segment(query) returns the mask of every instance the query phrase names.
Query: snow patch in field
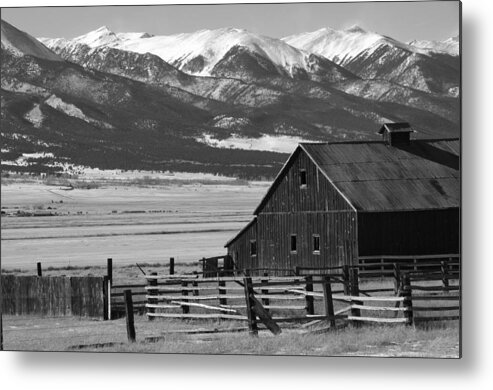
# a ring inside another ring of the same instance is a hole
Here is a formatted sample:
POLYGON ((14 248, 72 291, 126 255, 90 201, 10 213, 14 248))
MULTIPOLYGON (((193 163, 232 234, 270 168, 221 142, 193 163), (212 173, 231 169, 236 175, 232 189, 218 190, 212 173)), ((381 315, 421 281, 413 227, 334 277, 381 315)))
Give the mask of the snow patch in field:
POLYGON ((203 134, 201 138, 196 138, 197 142, 201 142, 213 147, 219 148, 269 151, 285 153, 291 153, 299 143, 309 141, 300 137, 283 135, 279 136, 275 136, 263 134, 260 138, 254 138, 240 137, 239 135, 235 134, 225 139, 220 140, 213 138, 213 136, 209 134, 203 134))
POLYGON ((24 153, 19 157, 15 160, 7 161, 1 161, 5 164, 20 166, 28 166, 29 164, 28 159, 52 158, 54 157, 53 153, 47 152, 37 152, 35 153, 24 153))
POLYGON ((81 178, 91 180, 99 180, 108 179, 125 181, 135 179, 143 179, 147 178, 156 179, 164 179, 186 181, 194 182, 195 181, 235 181, 237 178, 205 173, 199 173, 160 171, 149 171, 127 170, 113 169, 115 170, 106 170, 84 166, 71 164, 66 162, 55 162, 54 166, 62 167, 64 172, 78 175, 81 178))

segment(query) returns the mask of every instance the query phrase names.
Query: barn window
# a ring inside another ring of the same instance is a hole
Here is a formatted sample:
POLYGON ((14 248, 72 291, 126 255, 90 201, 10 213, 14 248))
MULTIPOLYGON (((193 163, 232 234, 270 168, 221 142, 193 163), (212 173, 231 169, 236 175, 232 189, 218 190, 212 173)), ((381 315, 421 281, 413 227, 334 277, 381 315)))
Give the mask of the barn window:
POLYGON ((256 256, 257 254, 257 245, 256 240, 251 240, 250 243, 250 255, 252 256, 256 256))
POLYGON ((315 254, 319 254, 320 252, 320 235, 316 234, 314 234, 313 237, 313 253, 315 254))
POLYGON ((300 186, 302 187, 306 187, 307 185, 307 175, 306 170, 300 170, 299 175, 300 173, 300 186))
POLYGON ((295 253, 297 250, 297 236, 295 235, 291 235, 290 244, 290 250, 295 253))

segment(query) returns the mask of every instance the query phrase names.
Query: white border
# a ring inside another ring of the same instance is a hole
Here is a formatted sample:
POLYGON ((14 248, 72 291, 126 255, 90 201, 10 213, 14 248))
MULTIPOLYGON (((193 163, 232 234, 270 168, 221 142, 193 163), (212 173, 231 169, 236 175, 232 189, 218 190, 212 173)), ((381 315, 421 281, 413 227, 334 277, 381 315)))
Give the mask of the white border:
MULTIPOLYGON (((248 388, 307 389, 313 386, 328 388, 395 389, 415 389, 419 386, 423 389, 487 389, 493 382, 493 331, 491 278, 493 274, 492 225, 493 186, 492 182, 493 152, 492 99, 492 65, 493 61, 491 42, 493 38, 492 2, 483 0, 463 0, 463 7, 463 191, 464 297, 463 360, 383 359, 347 358, 233 357, 229 356, 153 355, 67 353, 22 353, 0 352, 0 386, 5 389, 88 389, 92 388, 129 389, 161 388, 236 389, 248 388)), ((71 5, 114 4, 136 4, 136 0, 100 1, 70 1, 71 5)), ((38 1, 0 0, 0 6, 40 5, 38 1)), ((68 5, 67 1, 43 1, 43 5, 68 5)), ((144 4, 162 4, 166 1, 145 1, 144 4)), ((196 1, 179 1, 179 3, 199 3, 196 1)), ((218 0, 214 3, 232 2, 218 0)))

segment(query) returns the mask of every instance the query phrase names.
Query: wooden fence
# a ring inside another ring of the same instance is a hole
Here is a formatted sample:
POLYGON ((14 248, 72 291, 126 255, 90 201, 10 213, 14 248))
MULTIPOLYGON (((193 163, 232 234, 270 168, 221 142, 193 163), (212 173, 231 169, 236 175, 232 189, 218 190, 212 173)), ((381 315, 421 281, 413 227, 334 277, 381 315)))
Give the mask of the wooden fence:
MULTIPOLYGON (((359 267, 338 267, 329 274, 297 276, 257 276, 204 278, 197 275, 147 275, 146 314, 151 320, 157 317, 187 319, 227 319, 247 321, 251 332, 256 333, 260 324, 291 322, 326 321, 334 328, 336 320, 345 320, 356 325, 364 322, 379 323, 401 323, 409 325, 424 319, 435 320, 459 319, 459 273, 457 265, 451 262, 444 264, 443 260, 439 263, 434 263, 435 269, 425 267, 420 271, 402 271, 399 264, 393 263, 389 273, 387 268, 384 275, 391 276, 394 285, 390 287, 371 286, 362 288, 361 280, 374 276, 375 272, 366 270, 360 271, 359 267), (425 317, 421 313, 432 312, 448 312, 455 311, 454 315, 425 317), (452 305, 443 306, 436 302, 455 301, 452 305)), ((296 273, 302 273, 297 268, 296 273)))
POLYGON ((107 283, 105 277, 99 277, 31 276, 1 275, 2 293, 2 309, 4 314, 19 315, 62 316, 71 316, 90 317, 102 319, 106 318, 107 302, 107 283))

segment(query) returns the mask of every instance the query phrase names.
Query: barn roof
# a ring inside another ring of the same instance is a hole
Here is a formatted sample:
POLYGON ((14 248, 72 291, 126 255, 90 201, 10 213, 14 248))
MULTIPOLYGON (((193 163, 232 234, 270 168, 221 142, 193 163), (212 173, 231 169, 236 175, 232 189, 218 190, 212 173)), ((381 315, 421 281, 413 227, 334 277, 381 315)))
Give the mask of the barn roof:
POLYGON ((255 223, 256 223, 257 219, 256 217, 255 217, 234 236, 234 237, 227 241, 224 247, 227 247, 237 240, 237 239, 255 223))
POLYGON ((309 143, 301 144, 301 149, 305 151, 315 164, 357 211, 379 211, 412 210, 459 207, 460 201, 460 143, 458 139, 442 139, 440 140, 413 140, 409 145, 389 146, 383 142, 309 143))

